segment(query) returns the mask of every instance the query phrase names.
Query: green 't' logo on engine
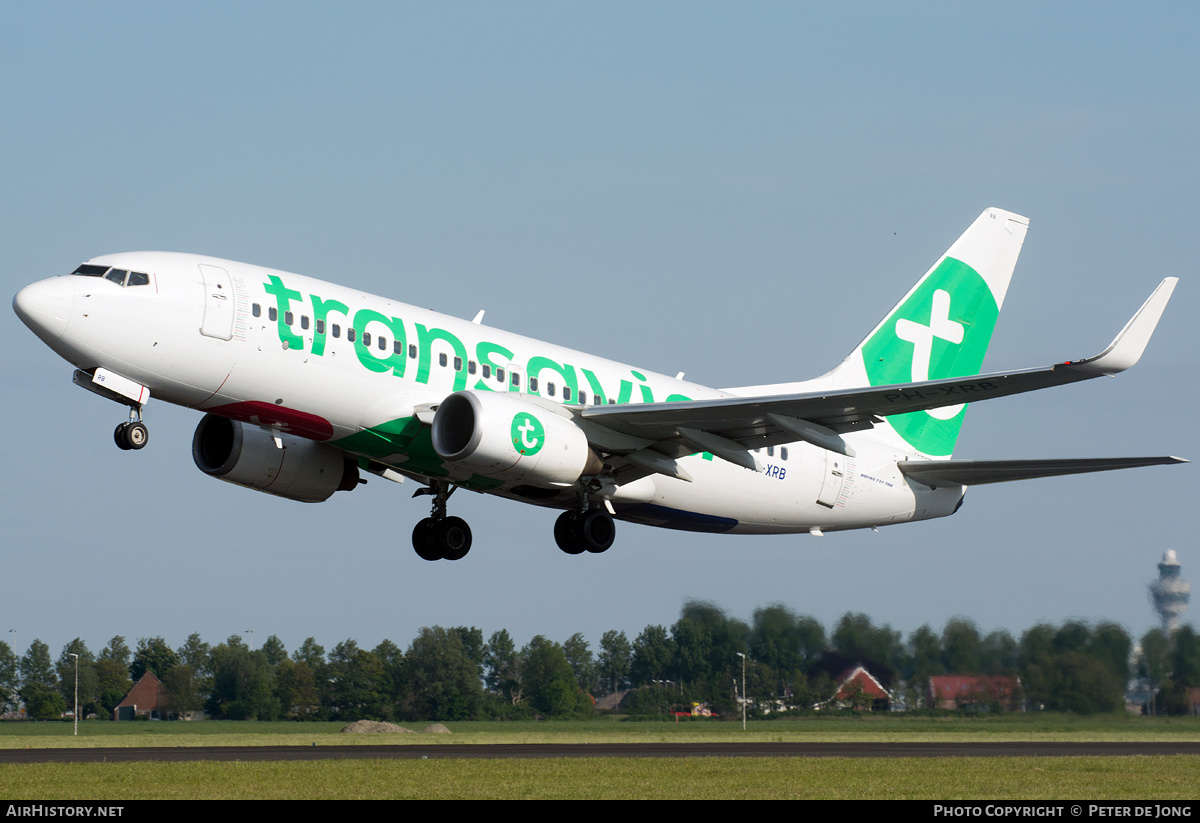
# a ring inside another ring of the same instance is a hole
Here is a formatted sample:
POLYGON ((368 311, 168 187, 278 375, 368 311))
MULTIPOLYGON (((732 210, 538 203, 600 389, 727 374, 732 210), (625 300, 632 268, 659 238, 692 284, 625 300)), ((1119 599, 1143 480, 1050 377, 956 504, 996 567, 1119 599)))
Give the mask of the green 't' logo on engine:
MULTIPOLYGON (((999 310, 987 284, 973 268, 956 259, 946 258, 883 323, 862 348, 865 369, 872 386, 918 382, 978 374, 998 316, 999 310)), ((963 420, 965 406, 958 405, 887 417, 889 423, 911 446, 928 455, 943 456, 951 454, 963 420)))
POLYGON ((538 419, 528 412, 519 412, 513 419, 510 432, 514 448, 520 453, 526 456, 531 456, 540 452, 545 440, 544 428, 538 419))

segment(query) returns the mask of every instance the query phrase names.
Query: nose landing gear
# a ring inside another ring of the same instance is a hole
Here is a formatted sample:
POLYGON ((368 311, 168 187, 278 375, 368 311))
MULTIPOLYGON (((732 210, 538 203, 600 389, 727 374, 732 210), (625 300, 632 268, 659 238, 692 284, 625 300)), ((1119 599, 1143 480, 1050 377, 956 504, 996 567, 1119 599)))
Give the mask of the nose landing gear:
POLYGON ((139 450, 145 447, 148 442, 149 435, 147 426, 140 420, 140 409, 131 408, 130 421, 118 425, 114 432, 114 440, 119 449, 126 450, 139 450))

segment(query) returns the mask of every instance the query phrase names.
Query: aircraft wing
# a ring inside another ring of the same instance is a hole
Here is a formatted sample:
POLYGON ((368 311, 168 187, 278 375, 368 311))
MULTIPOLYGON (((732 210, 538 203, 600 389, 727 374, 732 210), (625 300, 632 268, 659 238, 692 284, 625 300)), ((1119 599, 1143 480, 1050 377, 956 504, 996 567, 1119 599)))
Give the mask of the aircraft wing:
POLYGON ((1178 278, 1168 278, 1163 281, 1103 353, 1083 360, 1063 362, 1044 368, 929 381, 846 389, 827 392, 749 397, 732 397, 681 402, 587 407, 578 412, 583 421, 623 435, 635 446, 629 459, 645 469, 672 474, 668 467, 652 467, 655 452, 672 458, 705 450, 751 469, 755 462, 746 449, 804 440, 839 453, 853 455, 840 434, 871 427, 887 416, 992 399, 1115 374, 1137 363, 1173 291, 1178 278))
POLYGON ((926 485, 951 484, 968 486, 1056 476, 1190 462, 1179 457, 1158 457, 1073 459, 909 461, 897 464, 904 475, 926 485))

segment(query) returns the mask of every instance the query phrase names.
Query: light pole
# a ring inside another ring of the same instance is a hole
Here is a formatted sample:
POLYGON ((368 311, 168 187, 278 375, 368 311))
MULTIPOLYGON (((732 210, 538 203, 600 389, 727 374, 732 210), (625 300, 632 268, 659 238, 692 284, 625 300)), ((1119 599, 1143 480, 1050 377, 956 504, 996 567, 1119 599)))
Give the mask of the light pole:
POLYGON ((71 657, 75 658, 75 675, 74 698, 74 710, 73 714, 74 720, 74 736, 78 735, 78 715, 79 711, 78 696, 79 655, 76 653, 69 653, 71 657))
POLYGON ((746 690, 745 683, 746 661, 746 655, 739 652, 737 654, 742 660, 742 692, 741 696, 742 708, 742 715, 743 731, 746 731, 746 690))

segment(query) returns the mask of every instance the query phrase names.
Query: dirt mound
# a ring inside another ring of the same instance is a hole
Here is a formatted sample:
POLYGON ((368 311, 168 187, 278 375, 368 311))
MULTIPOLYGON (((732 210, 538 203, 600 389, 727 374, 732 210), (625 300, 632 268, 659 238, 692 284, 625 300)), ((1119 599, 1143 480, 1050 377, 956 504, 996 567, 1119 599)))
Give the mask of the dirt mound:
POLYGON ((412 730, 393 724, 384 722, 364 720, 352 722, 341 730, 341 733, 353 734, 357 733, 362 734, 381 734, 404 733, 413 733, 412 730))
POLYGON ((439 723, 434 723, 421 730, 421 733, 438 734, 451 734, 450 730, 445 726, 439 723))

